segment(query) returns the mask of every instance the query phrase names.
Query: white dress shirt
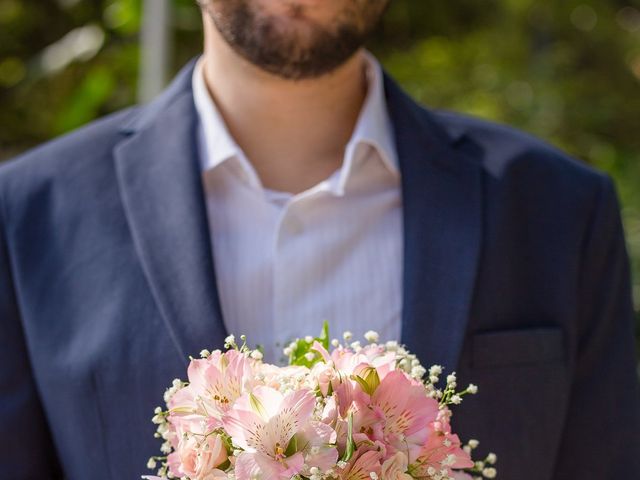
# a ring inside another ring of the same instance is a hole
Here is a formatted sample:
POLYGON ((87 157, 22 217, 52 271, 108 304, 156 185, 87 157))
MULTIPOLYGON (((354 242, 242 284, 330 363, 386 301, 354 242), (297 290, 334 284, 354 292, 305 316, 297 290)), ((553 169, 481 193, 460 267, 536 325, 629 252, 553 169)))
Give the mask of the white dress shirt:
POLYGON ((381 67, 370 52, 366 52, 368 91, 353 133, 346 147, 341 168, 328 178, 307 190, 296 195, 265 189, 250 162, 230 134, 206 87, 202 62, 198 63, 193 76, 194 98, 200 121, 199 134, 200 152, 218 291, 225 325, 228 331, 236 335, 246 334, 250 345, 263 345, 266 360, 276 361, 282 358, 282 349, 294 338, 319 334, 323 320, 328 320, 333 338, 351 330, 355 340, 368 330, 376 330, 384 340, 399 340, 401 330, 402 278, 402 223, 400 179, 392 127, 386 108, 381 67))

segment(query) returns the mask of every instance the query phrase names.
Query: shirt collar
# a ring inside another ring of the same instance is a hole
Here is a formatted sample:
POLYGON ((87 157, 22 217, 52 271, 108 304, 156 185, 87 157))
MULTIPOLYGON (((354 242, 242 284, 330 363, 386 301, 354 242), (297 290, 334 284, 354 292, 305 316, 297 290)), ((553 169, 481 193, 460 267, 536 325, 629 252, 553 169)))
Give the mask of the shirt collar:
POLYGON ((198 61, 194 70, 192 82, 195 106, 200 120, 199 133, 200 143, 202 151, 200 157, 201 168, 203 172, 213 169, 227 160, 235 157, 240 161, 243 172, 248 176, 251 183, 255 185, 260 184, 255 171, 246 158, 242 150, 233 138, 226 125, 206 86, 204 74, 204 64, 202 56, 198 61))
MULTIPOLYGON (((368 145, 375 149, 381 160, 392 175, 399 177, 399 168, 392 124, 387 109, 383 80, 382 67, 375 57, 368 51, 364 51, 366 63, 366 74, 368 85, 367 94, 351 137, 346 146, 344 160, 337 177, 337 190, 342 194, 353 169, 354 159, 359 146, 363 144, 368 145)), ((201 156, 201 167, 203 172, 214 168, 230 158, 237 158, 250 183, 256 186, 261 185, 256 173, 241 149, 231 135, 205 84, 203 61, 201 57, 195 68, 192 80, 195 106, 200 120, 200 135, 203 152, 201 156)))
POLYGON ((366 73, 368 85, 368 91, 351 138, 347 145, 347 149, 353 148, 362 143, 368 144, 377 150, 387 168, 394 173, 399 173, 395 141, 392 123, 388 113, 384 88, 382 68, 380 64, 372 54, 365 50, 364 55, 366 62, 366 73))

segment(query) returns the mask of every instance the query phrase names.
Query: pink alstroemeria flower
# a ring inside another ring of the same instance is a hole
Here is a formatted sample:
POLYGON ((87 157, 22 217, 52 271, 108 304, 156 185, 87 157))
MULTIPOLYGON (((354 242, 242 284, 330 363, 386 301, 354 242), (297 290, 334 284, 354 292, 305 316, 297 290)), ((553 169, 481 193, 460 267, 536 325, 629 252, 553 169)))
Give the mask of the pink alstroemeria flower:
POLYGON ((381 477, 384 480, 412 480, 412 476, 407 473, 408 467, 408 459, 405 453, 401 452, 396 452, 382 464, 381 477))
POLYGON ((428 425, 438 417, 439 406, 437 401, 426 396, 424 388, 421 383, 410 378, 403 372, 398 369, 389 373, 381 382, 371 396, 367 406, 359 405, 354 416, 354 424, 359 430, 367 433, 371 439, 383 442, 387 447, 387 452, 389 456, 398 451, 411 451, 419 449, 427 440, 429 433, 428 425))
POLYGON ((221 426, 221 419, 224 414, 246 389, 250 388, 253 381, 253 370, 252 365, 254 361, 236 350, 230 350, 223 353, 219 351, 212 353, 208 358, 191 360, 188 369, 189 385, 176 393, 169 403, 171 415, 170 422, 188 431, 210 431, 221 426), (204 422, 206 426, 195 425, 204 422))
POLYGON ((303 470, 304 460, 303 452, 299 451, 287 456, 285 454, 294 435, 304 427, 310 419, 315 406, 315 396, 309 389, 296 390, 285 395, 270 387, 256 386, 252 392, 242 395, 226 413, 222 420, 226 432, 232 437, 234 444, 243 449, 235 461, 235 472, 237 480, 274 479, 289 479, 303 470))
POLYGON ((335 430, 328 425, 324 423, 316 421, 310 421, 295 434, 298 447, 299 447, 303 453, 306 467, 301 473, 307 476, 311 476, 310 469, 314 466, 321 471, 325 471, 335 466, 338 459, 338 451, 335 445, 337 436, 335 430))
POLYGON ((472 476, 464 472, 456 471, 458 472, 453 472, 449 475, 455 480, 473 480, 472 476))
POLYGON ((372 367, 376 369, 381 380, 390 372, 396 369, 396 365, 397 357, 395 352, 386 352, 383 347, 376 345, 368 345, 356 352, 349 348, 339 347, 333 350, 331 354, 317 341, 313 344, 312 349, 320 354, 324 362, 332 367, 338 375, 336 376, 347 377, 356 371, 365 367, 372 367))
POLYGON ((221 417, 241 395, 253 380, 252 360, 246 355, 235 350, 230 350, 223 353, 215 352, 206 359, 192 360, 188 370, 189 386, 202 401, 208 415, 221 417))
MULTIPOLYGON (((441 422, 433 422, 430 426, 428 440, 419 452, 415 459, 410 458, 412 476, 419 478, 427 476, 428 468, 432 467, 439 471, 445 469, 449 472, 449 477, 455 473, 453 469, 473 468, 474 464, 469 454, 462 450, 460 441, 458 436, 451 433, 448 425, 441 422), (440 429, 444 426, 444 430, 440 429)), ((464 473, 460 473, 458 478, 465 479, 464 473)))
POLYGON ((180 439, 176 451, 169 455, 168 462, 170 472, 173 476, 178 478, 186 476, 193 480, 209 480, 215 478, 222 473, 217 467, 226 462, 228 458, 226 448, 220 436, 212 434, 202 438, 201 436, 187 435, 180 439))
POLYGON ((338 472, 340 480, 370 480, 374 477, 370 474, 374 473, 379 479, 381 474, 381 465, 383 453, 380 449, 376 449, 375 446, 365 445, 361 445, 356 451, 344 469, 338 472))

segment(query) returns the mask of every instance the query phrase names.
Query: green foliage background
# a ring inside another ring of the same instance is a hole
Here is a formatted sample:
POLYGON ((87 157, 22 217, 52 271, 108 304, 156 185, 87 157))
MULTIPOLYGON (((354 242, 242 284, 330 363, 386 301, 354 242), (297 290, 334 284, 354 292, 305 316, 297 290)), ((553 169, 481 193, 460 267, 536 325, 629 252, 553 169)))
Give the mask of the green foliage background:
MULTIPOLYGON (((543 138, 575 156, 608 172, 616 181, 622 204, 628 243, 632 259, 640 341, 640 6, 628 0, 565 0, 561 2, 529 0, 457 0, 452 2, 417 0, 393 0, 379 33, 369 45, 388 69, 417 99, 432 107, 459 110, 516 126, 543 138)), ((139 54, 138 37, 141 13, 141 0, 0 0, 0 159, 7 158, 66 131, 135 102, 139 54), (76 52, 71 59, 60 58, 59 45, 76 52)), ((174 32, 172 63, 174 71, 201 50, 201 19, 193 0, 173 0, 172 24, 174 32)))

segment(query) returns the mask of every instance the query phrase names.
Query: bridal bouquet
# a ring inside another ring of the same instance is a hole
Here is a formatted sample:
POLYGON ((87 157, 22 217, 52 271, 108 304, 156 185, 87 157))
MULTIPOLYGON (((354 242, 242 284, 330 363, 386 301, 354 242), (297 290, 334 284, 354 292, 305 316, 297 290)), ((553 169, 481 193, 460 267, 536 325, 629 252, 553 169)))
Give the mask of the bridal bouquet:
POLYGON ((158 425, 156 437, 163 439, 162 456, 152 457, 147 466, 157 470, 157 476, 144 476, 148 479, 180 478, 191 480, 233 479, 238 480, 412 480, 457 480, 496 477, 494 454, 481 461, 473 462, 470 453, 478 444, 473 439, 465 446, 450 428, 451 406, 459 404, 464 396, 478 391, 474 384, 458 392, 455 374, 448 375, 444 386, 439 388, 442 367, 423 368, 417 358, 396 342, 379 343, 376 332, 367 332, 365 345, 352 341, 350 332, 344 334, 345 342, 329 341, 327 324, 319 338, 306 337, 290 344, 284 351, 290 366, 280 367, 262 362, 262 352, 247 347, 245 336, 241 337, 241 346, 232 335, 226 339, 225 351, 201 351, 201 358, 191 360, 188 370, 188 383, 176 379, 165 395, 167 410, 157 407, 152 421, 158 425))

